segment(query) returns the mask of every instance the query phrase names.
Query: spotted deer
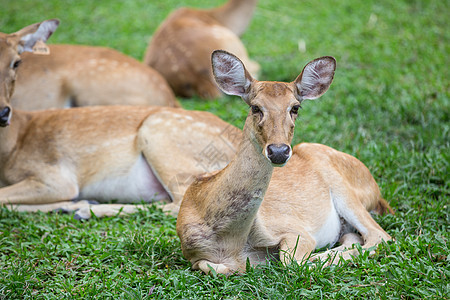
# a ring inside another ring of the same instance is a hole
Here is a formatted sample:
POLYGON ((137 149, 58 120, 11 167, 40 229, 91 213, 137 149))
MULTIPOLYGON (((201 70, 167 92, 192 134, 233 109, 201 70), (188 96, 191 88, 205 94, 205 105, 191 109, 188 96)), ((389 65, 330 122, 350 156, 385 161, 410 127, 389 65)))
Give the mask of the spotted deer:
MULTIPOLYGON (((193 269, 199 269, 206 273, 212 271, 227 274, 245 271, 247 258, 252 265, 266 262, 267 258, 279 257, 285 263, 291 258, 301 262, 308 258, 314 249, 332 246, 338 241, 343 245, 330 250, 338 255, 329 262, 337 262, 339 257, 347 259, 358 253, 356 249, 349 249, 353 243, 360 243, 365 251, 391 238, 372 218, 368 211, 374 210, 381 212, 392 210, 381 196, 378 186, 366 167, 356 158, 323 145, 315 144, 300 144, 291 149, 295 121, 302 102, 307 99, 316 99, 326 92, 332 81, 336 65, 335 59, 331 57, 322 57, 309 62, 295 81, 289 83, 254 80, 240 59, 227 52, 219 50, 212 54, 212 65, 216 82, 223 92, 241 97, 250 108, 244 127, 242 139, 234 157, 224 169, 214 174, 199 177, 187 190, 182 201, 177 221, 177 233, 180 238, 183 254, 192 264, 193 269)), ((324 252, 317 257, 325 259, 330 252, 324 252)))
POLYGON ((11 100, 15 108, 28 111, 55 108, 73 107, 99 105, 145 105, 178 107, 179 104, 167 82, 157 71, 135 59, 110 48, 93 46, 71 45, 47 45, 40 43, 37 51, 23 53, 21 57, 23 64, 18 70, 15 92, 11 100))
MULTIPOLYGON (((120 203, 135 203, 157 201, 168 201, 168 210, 173 203, 179 204, 188 185, 190 176, 206 172, 195 157, 210 144, 214 144, 225 157, 231 157, 235 151, 233 141, 219 134, 225 130, 239 134, 238 130, 208 112, 185 111, 179 108, 139 106, 98 106, 28 112, 14 109, 11 100, 19 67, 22 63, 21 54, 26 51, 34 51, 36 42, 44 43, 58 26, 58 20, 48 20, 43 22, 31 25, 11 34, 0 33, 0 206, 7 206, 23 211, 63 209, 69 210, 87 208, 87 212, 76 215, 80 218, 90 215, 89 203, 85 201, 72 202, 72 200, 95 200, 102 203, 115 199, 120 203)), ((116 215, 121 209, 125 212, 136 211, 136 206, 105 205, 95 205, 92 210, 100 215, 116 215)), ((211 166, 210 170, 223 168, 228 161, 223 159, 211 166)), ((175 210, 179 207, 172 205, 175 210)))
POLYGON ((257 75, 260 66, 255 62, 249 59, 246 49, 239 36, 247 29, 258 0, 229 0, 222 6, 210 9, 180 8, 170 14, 153 35, 150 41, 144 58, 144 62, 158 71, 164 76, 174 91, 176 95, 183 97, 190 97, 197 95, 205 99, 212 99, 222 95, 214 81, 210 63, 210 56, 213 50, 223 49, 236 54, 243 60, 252 74, 257 75))

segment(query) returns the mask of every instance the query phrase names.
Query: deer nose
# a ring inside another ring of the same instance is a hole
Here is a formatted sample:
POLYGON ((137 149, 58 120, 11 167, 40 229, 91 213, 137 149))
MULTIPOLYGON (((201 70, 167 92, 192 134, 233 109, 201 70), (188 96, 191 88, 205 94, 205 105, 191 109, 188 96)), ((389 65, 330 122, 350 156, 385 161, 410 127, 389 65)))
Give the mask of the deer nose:
POLYGON ((1 127, 5 127, 9 125, 9 123, 11 115, 11 108, 7 106, 0 111, 0 125, 1 127))
POLYGON ((267 146, 267 157, 272 163, 273 164, 278 165, 282 165, 286 163, 289 159, 291 156, 291 148, 289 145, 283 144, 271 144, 267 146))

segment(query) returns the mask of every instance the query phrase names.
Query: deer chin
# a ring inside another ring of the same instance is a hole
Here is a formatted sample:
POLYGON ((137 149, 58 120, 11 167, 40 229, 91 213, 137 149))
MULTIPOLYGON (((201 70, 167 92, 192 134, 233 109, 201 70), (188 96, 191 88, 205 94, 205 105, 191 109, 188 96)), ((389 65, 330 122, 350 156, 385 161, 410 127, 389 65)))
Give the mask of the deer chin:
POLYGON ((290 158, 290 156, 284 163, 278 164, 274 163, 269 160, 270 161, 272 166, 275 167, 284 167, 288 162, 290 158))
POLYGON ((282 164, 276 164, 272 163, 272 166, 275 167, 283 167, 287 164, 286 163, 282 164))

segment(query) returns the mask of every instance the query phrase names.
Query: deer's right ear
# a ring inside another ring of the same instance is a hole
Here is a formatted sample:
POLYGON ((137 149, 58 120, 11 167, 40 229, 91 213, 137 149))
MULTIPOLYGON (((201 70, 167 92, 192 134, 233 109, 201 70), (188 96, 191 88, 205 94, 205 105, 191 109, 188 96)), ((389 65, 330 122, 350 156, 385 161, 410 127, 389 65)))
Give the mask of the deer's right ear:
POLYGON ((236 95, 242 97, 245 102, 253 79, 239 58, 232 54, 222 50, 215 50, 212 54, 212 67, 215 80, 220 89, 225 93, 229 95, 236 95))
POLYGON ((59 24, 59 19, 50 19, 52 20, 47 20, 40 23, 33 24, 26 27, 20 30, 13 34, 13 36, 19 38, 18 45, 18 53, 27 52, 36 52, 33 48, 39 40, 45 47, 45 43, 52 34, 57 28, 59 24))

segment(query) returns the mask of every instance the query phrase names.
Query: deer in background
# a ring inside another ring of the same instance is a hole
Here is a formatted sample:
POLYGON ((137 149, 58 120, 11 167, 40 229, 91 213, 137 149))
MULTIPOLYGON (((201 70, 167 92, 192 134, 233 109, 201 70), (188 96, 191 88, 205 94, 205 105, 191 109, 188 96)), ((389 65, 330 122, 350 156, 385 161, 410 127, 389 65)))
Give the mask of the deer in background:
POLYGON ((358 253, 356 249, 348 249, 355 243, 360 243, 365 250, 391 238, 372 218, 368 211, 375 210, 382 212, 392 210, 380 194, 379 188, 367 168, 356 158, 323 145, 315 144, 301 144, 291 148, 295 122, 302 102, 307 99, 316 99, 326 92, 332 81, 336 65, 333 57, 321 57, 308 63, 296 80, 290 83, 259 81, 253 79, 242 62, 236 56, 224 51, 215 51, 212 56, 212 63, 215 79, 219 87, 227 94, 240 96, 250 108, 244 127, 242 140, 232 161, 221 171, 198 178, 188 189, 182 201, 177 221, 177 233, 180 238, 183 254, 192 264, 193 268, 208 273, 212 270, 226 274, 245 271, 247 258, 252 265, 266 262, 267 258, 280 257, 285 264, 292 258, 300 262, 308 258, 314 249, 334 245, 338 240, 342 245, 314 257, 324 259, 331 253, 337 253, 336 257, 330 259, 329 263, 337 263, 339 256, 347 260, 358 253))
POLYGON ((247 29, 258 0, 230 0, 221 7, 210 9, 203 9, 181 8, 171 13, 159 27, 150 41, 145 55, 144 62, 158 71, 164 76, 174 91, 176 95, 183 97, 190 97, 197 95, 205 99, 217 98, 221 93, 214 81, 210 63, 210 57, 213 50, 222 49, 234 53, 244 61, 250 71, 254 76, 259 70, 259 65, 249 59, 246 48, 238 37, 247 29))
MULTIPOLYGON (((115 199, 122 203, 135 203, 165 200, 179 205, 185 190, 189 184, 189 176, 199 174, 205 171, 195 158, 204 149, 211 143, 220 148, 224 156, 231 157, 235 151, 233 141, 218 135, 225 129, 239 134, 238 130, 208 112, 185 111, 179 108, 123 106, 98 106, 28 112, 13 109, 11 101, 22 52, 32 51, 38 41, 45 42, 58 26, 58 20, 49 20, 31 25, 11 34, 0 33, 0 206, 6 205, 22 211, 47 211, 59 208, 70 210, 89 206, 86 201, 74 202, 70 200, 84 200, 108 201, 115 199)), ((116 214, 119 208, 113 205, 107 206, 98 205, 98 209, 108 209, 105 214, 116 214)), ((228 161, 224 160, 216 163, 211 170, 223 168, 228 161)))
POLYGON ((23 65, 18 69, 18 73, 15 92, 11 99, 15 109, 28 110, 39 110, 43 109, 99 105, 145 105, 178 107, 179 105, 171 89, 164 78, 152 68, 111 48, 89 46, 71 45, 47 45, 40 43, 33 53, 23 53, 22 58, 23 65))

